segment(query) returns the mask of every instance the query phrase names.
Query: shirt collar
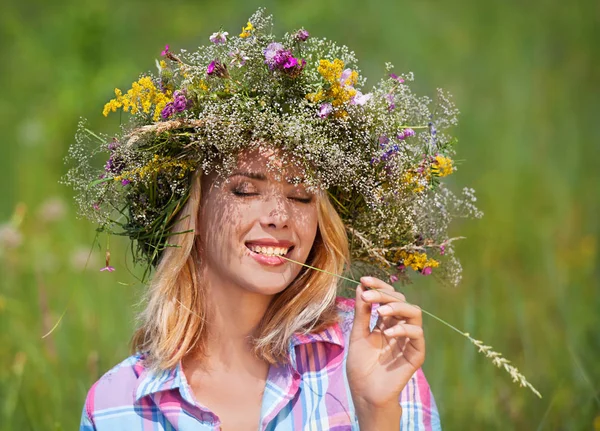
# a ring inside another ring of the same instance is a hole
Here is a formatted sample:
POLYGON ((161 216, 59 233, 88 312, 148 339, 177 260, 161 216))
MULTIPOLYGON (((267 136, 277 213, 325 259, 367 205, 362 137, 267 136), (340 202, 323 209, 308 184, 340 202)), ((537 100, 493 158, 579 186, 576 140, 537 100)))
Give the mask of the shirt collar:
POLYGON ((140 361, 138 363, 142 368, 141 372, 138 377, 136 390, 135 391, 135 397, 136 403, 145 396, 168 390, 175 389, 181 386, 180 367, 179 363, 174 369, 164 370, 155 370, 148 368, 144 368, 140 361))
POLYGON ((291 346, 293 347, 306 344, 322 342, 333 344, 344 348, 345 342, 342 330, 340 324, 336 322, 336 323, 319 332, 314 333, 296 334, 293 335, 291 341, 291 346))
MULTIPOLYGON (((143 367, 143 355, 138 361, 135 367, 139 373, 135 390, 135 399, 137 403, 143 397, 163 391, 178 389, 184 399, 194 405, 193 396, 187 391, 188 386, 185 381, 185 376, 182 370, 180 361, 173 369, 167 370, 154 370, 143 367)), ((322 342, 332 344, 344 348, 345 343, 343 333, 339 323, 336 323, 316 333, 294 334, 290 342, 292 352, 296 346, 322 342)))

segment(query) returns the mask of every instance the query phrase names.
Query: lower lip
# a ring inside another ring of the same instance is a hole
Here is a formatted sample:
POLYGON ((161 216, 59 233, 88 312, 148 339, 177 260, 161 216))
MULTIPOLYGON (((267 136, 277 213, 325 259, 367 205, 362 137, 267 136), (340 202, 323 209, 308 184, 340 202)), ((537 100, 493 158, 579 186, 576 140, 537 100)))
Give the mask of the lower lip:
MULTIPOLYGON (((279 256, 270 256, 259 253, 253 252, 252 250, 248 249, 252 258, 256 260, 258 263, 269 266, 278 266, 283 264, 287 261, 279 256)), ((285 257, 289 257, 291 250, 286 253, 285 257)))

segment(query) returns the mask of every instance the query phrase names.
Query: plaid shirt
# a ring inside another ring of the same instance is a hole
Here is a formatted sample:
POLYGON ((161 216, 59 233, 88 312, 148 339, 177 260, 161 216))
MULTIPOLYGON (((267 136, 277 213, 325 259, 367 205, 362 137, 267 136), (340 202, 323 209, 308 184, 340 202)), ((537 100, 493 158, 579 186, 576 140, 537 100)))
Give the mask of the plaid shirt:
MULTIPOLYGON (((337 304, 343 318, 341 323, 332 326, 321 332, 305 335, 295 335, 290 342, 291 363, 287 365, 272 365, 269 370, 264 393, 258 429, 262 431, 339 431, 359 430, 358 423, 355 413, 345 370, 349 333, 352 326, 354 304, 353 300, 338 298, 337 304)), ((196 402, 179 363, 174 369, 154 373, 143 366, 143 355, 137 354, 128 358, 108 372, 93 385, 87 396, 83 410, 80 431, 165 431, 174 430, 183 431, 220 430, 220 421, 217 415, 196 402)), ((430 431, 441 430, 437 408, 428 384, 420 368, 413 376, 402 392, 399 400, 403 411, 400 430, 430 431)), ((374 312, 371 323, 373 328, 378 316, 374 312)))

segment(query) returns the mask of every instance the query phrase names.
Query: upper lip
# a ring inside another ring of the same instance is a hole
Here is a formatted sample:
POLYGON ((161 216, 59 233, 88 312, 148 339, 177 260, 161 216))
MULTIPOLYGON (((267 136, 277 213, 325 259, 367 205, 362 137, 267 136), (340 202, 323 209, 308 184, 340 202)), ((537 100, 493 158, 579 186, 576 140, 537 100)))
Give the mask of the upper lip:
POLYGON ((250 240, 245 243, 248 245, 257 245, 261 246, 280 247, 289 248, 295 245, 291 242, 286 240, 278 240, 270 238, 261 238, 263 239, 250 240))

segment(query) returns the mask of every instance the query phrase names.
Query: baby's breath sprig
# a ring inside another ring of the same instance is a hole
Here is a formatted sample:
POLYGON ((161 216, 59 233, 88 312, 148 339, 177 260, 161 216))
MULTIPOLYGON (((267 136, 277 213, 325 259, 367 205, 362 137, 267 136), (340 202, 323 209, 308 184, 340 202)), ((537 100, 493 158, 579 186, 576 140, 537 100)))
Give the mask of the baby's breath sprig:
MULTIPOLYGON (((543 397, 536 388, 528 382, 524 375, 520 373, 518 369, 514 366, 500 353, 493 350, 491 346, 486 345, 481 341, 474 338, 468 333, 462 331, 450 323, 430 312, 418 306, 422 313, 423 313, 433 318, 466 338, 478 348, 478 352, 483 354, 492 361, 493 364, 509 373, 514 383, 518 383, 520 387, 527 387, 536 395, 541 399, 543 397)), ((354 283, 359 284, 360 282, 353 279, 302 263, 284 256, 279 256, 283 259, 317 271, 323 272, 328 274, 354 283)), ((386 291, 375 289, 381 293, 406 303, 409 305, 416 307, 414 304, 411 304, 400 297, 386 291)), ((367 289, 372 289, 366 286, 367 289)))

